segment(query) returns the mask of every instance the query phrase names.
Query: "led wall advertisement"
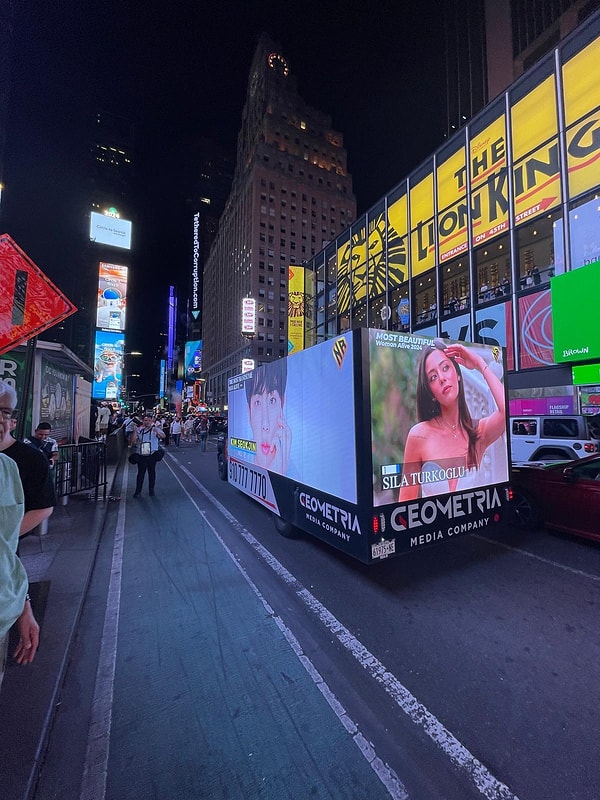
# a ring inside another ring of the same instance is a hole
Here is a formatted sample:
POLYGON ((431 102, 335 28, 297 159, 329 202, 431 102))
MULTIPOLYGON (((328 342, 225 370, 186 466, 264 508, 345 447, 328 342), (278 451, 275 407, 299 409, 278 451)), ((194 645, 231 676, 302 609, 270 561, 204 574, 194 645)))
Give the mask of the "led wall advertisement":
POLYGON ((247 463, 291 478, 305 485, 354 503, 357 497, 352 337, 341 336, 326 343, 299 352, 291 359, 282 359, 262 365, 254 370, 229 380, 229 454, 236 462, 247 463))
POLYGON ((598 298, 600 290, 600 261, 595 263, 555 277, 551 281, 551 301, 554 337, 554 360, 558 363, 587 361, 600 359, 600 338, 598 326, 598 298))
POLYGON ((195 380, 200 374, 202 370, 202 340, 197 340, 195 341, 187 341, 185 344, 185 379, 195 380))
POLYGON ((304 340, 306 295, 304 282, 305 280, 305 271, 303 267, 293 265, 288 267, 288 354, 292 354, 300 351, 304 349, 305 344, 304 340))
POLYGON ((105 400, 115 400, 119 398, 123 374, 123 360, 125 345, 123 334, 119 332, 106 331, 96 330, 94 364, 94 379, 92 393, 93 398, 105 400))
POLYGON ((97 314, 96 327, 109 330, 124 331, 126 319, 127 282, 128 268, 124 266, 100 262, 99 271, 97 314))
POLYGON ((369 339, 373 501, 374 506, 432 497, 508 481, 509 469, 506 429, 503 351, 501 347, 460 343, 451 340, 373 330, 369 330, 369 339))
POLYGON ((132 224, 131 221, 112 216, 101 214, 92 210, 90 220, 90 240, 98 244, 102 244, 129 250, 131 249, 132 224))

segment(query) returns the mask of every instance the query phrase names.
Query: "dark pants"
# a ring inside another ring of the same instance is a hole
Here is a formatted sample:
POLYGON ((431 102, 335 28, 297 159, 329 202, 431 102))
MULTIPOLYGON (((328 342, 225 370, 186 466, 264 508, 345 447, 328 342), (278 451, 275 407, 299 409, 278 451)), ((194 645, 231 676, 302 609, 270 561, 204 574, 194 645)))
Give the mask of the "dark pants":
POLYGON ((150 491, 154 491, 156 474, 155 470, 156 464, 156 459, 154 455, 148 456, 140 456, 137 466, 138 471, 136 481, 136 493, 141 493, 142 488, 146 471, 148 472, 148 487, 150 491))
POLYGON ((206 432, 202 432, 201 431, 200 436, 201 451, 205 451, 206 449, 206 445, 208 433, 206 432))
POLYGON ((180 438, 181 434, 179 433, 173 433, 171 436, 176 447, 179 447, 180 443, 180 438))

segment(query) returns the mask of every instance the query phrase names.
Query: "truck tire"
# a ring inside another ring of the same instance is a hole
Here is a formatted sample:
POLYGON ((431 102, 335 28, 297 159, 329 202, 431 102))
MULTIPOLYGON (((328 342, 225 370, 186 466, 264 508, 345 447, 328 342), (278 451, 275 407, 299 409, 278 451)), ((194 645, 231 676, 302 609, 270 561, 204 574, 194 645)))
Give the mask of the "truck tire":
POLYGON ((523 529, 533 529, 538 527, 540 523, 540 517, 539 510, 534 500, 525 492, 523 492, 518 489, 514 489, 511 511, 512 523, 515 527, 523 529))
POLYGON ((273 522, 275 527, 279 534, 286 538, 293 539, 301 538, 301 531, 290 523, 273 513, 273 522))

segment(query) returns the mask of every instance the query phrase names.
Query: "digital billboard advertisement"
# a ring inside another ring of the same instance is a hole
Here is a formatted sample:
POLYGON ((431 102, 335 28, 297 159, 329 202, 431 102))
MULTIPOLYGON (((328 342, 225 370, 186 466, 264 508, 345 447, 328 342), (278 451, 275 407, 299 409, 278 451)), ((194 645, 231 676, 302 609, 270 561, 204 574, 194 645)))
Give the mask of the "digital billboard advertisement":
POLYGON ((305 268, 293 265, 288 267, 288 354, 292 354, 304 349, 305 339, 304 333, 305 329, 305 319, 306 315, 305 310, 306 301, 305 282, 305 268))
POLYGON ((201 374, 202 368, 202 340, 197 340, 195 341, 187 341, 185 344, 185 376, 186 380, 194 380, 201 374))
POLYGON ((115 400, 119 398, 123 375, 123 364, 125 345, 123 334, 119 332, 97 330, 95 340, 94 367, 94 377, 92 397, 104 400, 115 400))
POLYGON ((107 215, 92 211, 90 219, 90 240, 98 244, 102 244, 129 250, 131 249, 132 227, 132 222, 115 216, 107 215))
POLYGON ((507 442, 503 351, 500 347, 377 330, 369 330, 373 505, 377 506, 438 496, 508 481, 509 469, 507 442))
POLYGON ((129 269, 125 266, 100 262, 99 267, 97 314, 96 327, 109 330, 124 331, 126 322, 127 280, 129 269))
POLYGON ((244 465, 250 463, 261 469, 261 475, 268 470, 352 503, 356 503, 357 493, 353 372, 353 345, 351 336, 341 336, 321 345, 301 351, 292 357, 270 362, 229 381, 229 453, 231 461, 244 465))
POLYGON ((598 293, 600 289, 600 260, 589 265, 555 277, 551 279, 551 300, 554 340, 554 360, 558 363, 587 361, 600 359, 600 337, 598 333, 598 293))

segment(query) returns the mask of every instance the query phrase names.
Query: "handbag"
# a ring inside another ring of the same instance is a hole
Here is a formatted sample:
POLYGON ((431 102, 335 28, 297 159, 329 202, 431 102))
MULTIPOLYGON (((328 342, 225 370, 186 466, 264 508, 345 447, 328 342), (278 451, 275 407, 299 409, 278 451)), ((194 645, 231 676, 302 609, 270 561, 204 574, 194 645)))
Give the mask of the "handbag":
POLYGON ((134 449, 132 449, 132 451, 129 456, 128 459, 129 463, 133 464, 137 464, 139 462, 140 458, 140 454, 134 449))
POLYGON ((155 451, 154 455, 156 462, 160 461, 164 458, 165 452, 164 448, 163 448, 159 446, 157 450, 155 451))

